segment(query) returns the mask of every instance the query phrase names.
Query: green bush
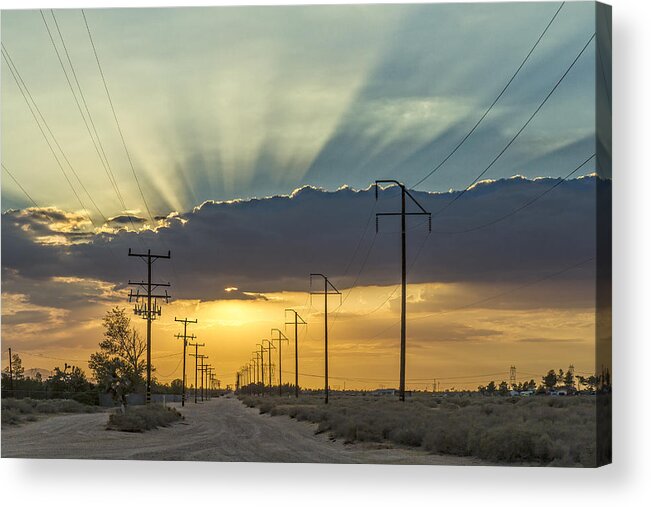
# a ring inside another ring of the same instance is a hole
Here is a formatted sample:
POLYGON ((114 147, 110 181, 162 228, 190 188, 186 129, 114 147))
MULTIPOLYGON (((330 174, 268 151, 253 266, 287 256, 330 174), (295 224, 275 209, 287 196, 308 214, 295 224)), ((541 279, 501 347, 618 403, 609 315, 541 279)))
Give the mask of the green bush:
POLYGON ((130 432, 141 432, 161 427, 165 427, 184 418, 180 413, 173 408, 155 404, 139 407, 128 407, 124 413, 118 412, 111 414, 107 425, 107 430, 112 430, 130 432))

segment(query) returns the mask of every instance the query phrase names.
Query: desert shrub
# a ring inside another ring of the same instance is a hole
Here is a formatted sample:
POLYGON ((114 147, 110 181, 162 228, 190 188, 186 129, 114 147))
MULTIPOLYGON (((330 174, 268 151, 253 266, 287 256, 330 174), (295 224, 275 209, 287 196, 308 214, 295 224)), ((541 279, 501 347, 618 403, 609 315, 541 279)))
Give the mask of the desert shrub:
POLYGON ((111 414, 107 425, 107 430, 112 430, 130 432, 141 432, 161 427, 167 426, 184 418, 179 412, 172 408, 156 404, 139 407, 128 407, 124 413, 118 412, 111 414))
POLYGON ((36 400, 32 400, 28 398, 20 399, 7 398, 2 400, 2 410, 13 410, 21 414, 28 414, 34 412, 34 407, 36 400))
POLYGON ((543 437, 530 429, 515 427, 508 425, 487 429, 479 439, 477 448, 473 449, 473 453, 481 458, 493 461, 519 462, 528 461, 547 461, 553 454, 551 440, 543 437))
POLYGON ((559 408, 563 408, 567 407, 568 403, 567 398, 563 397, 552 396, 547 399, 547 405, 550 407, 559 408))
POLYGON ((71 399, 56 399, 52 400, 43 400, 38 403, 35 408, 37 412, 42 413, 88 413, 96 411, 96 408, 92 406, 83 404, 71 399))
POLYGON ((1 415, 1 423, 4 427, 4 425, 18 425, 21 421, 21 416, 19 410, 12 408, 2 408, 1 415))
POLYGON ((422 444, 425 449, 431 452, 441 454, 448 454, 464 456, 469 454, 468 437, 468 428, 462 425, 452 424, 446 424, 430 430, 424 435, 422 444))
POLYGON ((413 426, 411 427, 400 427, 393 430, 389 435, 389 439, 394 442, 404 445, 416 447, 421 447, 425 433, 425 429, 420 426, 413 426))
POLYGON ((259 412, 262 413, 266 413, 270 412, 274 405, 270 402, 263 402, 258 405, 259 412))
POLYGON ((596 453, 595 444, 596 439, 595 400, 588 397, 553 397, 543 396, 518 398, 461 394, 445 396, 415 395, 402 403, 391 397, 363 396, 331 396, 329 404, 324 406, 322 396, 303 395, 300 399, 271 397, 240 398, 249 406, 262 407, 274 416, 285 415, 316 424, 316 433, 327 432, 348 442, 370 442, 389 441, 397 444, 423 448, 434 453, 479 457, 494 462, 530 462, 554 466, 594 466, 596 453))

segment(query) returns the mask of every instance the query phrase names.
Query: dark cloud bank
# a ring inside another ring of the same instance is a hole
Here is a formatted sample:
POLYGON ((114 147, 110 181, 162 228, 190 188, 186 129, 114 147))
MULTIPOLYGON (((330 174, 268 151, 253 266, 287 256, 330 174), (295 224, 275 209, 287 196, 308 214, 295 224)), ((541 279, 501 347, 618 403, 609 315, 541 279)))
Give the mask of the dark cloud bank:
MULTIPOLYGON (((398 211, 400 204, 396 187, 381 190, 376 206, 374 189, 356 191, 345 187, 333 193, 306 186, 290 195, 230 202, 206 202, 194 210, 168 218, 167 226, 137 234, 123 230, 95 235, 90 242, 78 242, 79 231, 55 234, 71 242, 63 245, 41 244, 34 238, 53 235, 54 220, 67 220, 65 214, 43 221, 43 212, 8 211, 2 215, 2 242, 3 290, 19 291, 21 281, 34 289, 52 277, 81 277, 110 282, 122 288, 127 280, 140 280, 147 273, 141 260, 127 257, 127 250, 165 252, 170 248, 174 262, 158 261, 154 271, 156 279, 172 282, 171 294, 176 298, 216 299, 248 296, 243 291, 251 293, 309 289, 309 272, 326 273, 341 290, 353 285, 365 258, 367 262, 357 281, 359 285, 384 285, 398 283, 400 275, 399 217, 381 217, 379 235, 375 231, 375 211, 398 211), (240 291, 224 292, 225 287, 238 287, 240 291), (350 260, 359 243, 355 258, 350 260)), ((433 219, 432 230, 409 274, 410 282, 462 282, 496 284, 525 283, 596 255, 596 178, 591 176, 566 181, 526 208, 501 221, 472 232, 460 232, 498 219, 543 193, 560 180, 549 178, 532 180, 516 177, 478 184, 455 203, 433 219)), ((411 260, 428 234, 426 221, 418 217, 409 219, 408 252, 411 260)), ((455 197, 457 192, 441 193, 412 192, 425 208, 434 214, 455 197)), ((572 270, 563 274, 563 281, 593 282, 594 268, 572 270)))

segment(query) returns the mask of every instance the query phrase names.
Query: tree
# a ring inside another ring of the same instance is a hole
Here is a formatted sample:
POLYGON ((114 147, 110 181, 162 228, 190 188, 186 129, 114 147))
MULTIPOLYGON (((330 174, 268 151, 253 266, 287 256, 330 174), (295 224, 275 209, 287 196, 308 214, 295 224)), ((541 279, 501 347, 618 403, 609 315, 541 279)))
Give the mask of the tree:
POLYGON ((587 377, 581 376, 577 376, 578 381, 582 386, 586 387, 588 391, 595 391, 599 384, 599 378, 595 375, 587 377))
POLYGON ((92 354, 89 363, 89 367, 93 372, 94 378, 103 390, 112 394, 115 400, 126 405, 126 395, 134 391, 144 383, 144 373, 146 369, 146 363, 143 357, 146 350, 146 343, 139 335, 136 329, 131 327, 130 319, 126 314, 126 310, 116 307, 108 311, 103 320, 104 334, 105 339, 99 343, 100 351, 92 354))
POLYGON ((571 370, 568 370, 563 378, 563 382, 565 387, 570 388, 574 388, 574 376, 571 370))
POLYGON ((508 394, 509 392, 509 388, 507 382, 503 381, 499 384, 499 386, 498 390, 500 395, 504 396, 508 394))
POLYGON ((497 389, 494 381, 490 381, 486 387, 486 391, 489 395, 493 395, 496 391, 497 389))
POLYGON ((183 383, 181 379, 173 379, 170 385, 171 389, 172 394, 182 394, 183 388, 183 383))
POLYGON ((555 371, 553 370, 549 370, 547 374, 543 377, 542 378, 542 384, 543 384, 545 388, 550 389, 554 388, 558 382, 558 377, 555 371))
POLYGON ((91 384, 87 380, 85 372, 76 366, 73 366, 69 373, 66 369, 62 370, 58 367, 55 367, 53 373, 45 383, 49 392, 56 396, 60 396, 65 393, 78 393, 88 391, 92 388, 91 384))
POLYGON ((15 381, 24 379, 24 368, 22 365, 22 361, 20 357, 17 353, 13 353, 11 357, 11 372, 9 366, 5 367, 3 374, 3 378, 9 380, 11 374, 11 378, 15 381))

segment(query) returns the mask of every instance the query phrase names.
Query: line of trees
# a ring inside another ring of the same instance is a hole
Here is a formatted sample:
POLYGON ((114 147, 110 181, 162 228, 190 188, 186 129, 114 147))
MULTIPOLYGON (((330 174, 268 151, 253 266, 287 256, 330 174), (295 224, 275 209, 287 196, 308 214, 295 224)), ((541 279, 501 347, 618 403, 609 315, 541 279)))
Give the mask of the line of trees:
MULTIPOLYGON (((2 371, 2 396, 45 398, 70 398, 88 404, 98 404, 100 393, 110 393, 116 403, 126 403, 126 396, 131 393, 144 392, 145 386, 146 358, 146 343, 132 325, 125 309, 117 307, 108 310, 102 321, 104 331, 102 340, 99 344, 99 350, 91 355, 88 364, 91 374, 90 380, 80 367, 65 365, 63 369, 56 367, 48 378, 43 379, 40 372, 36 372, 33 378, 26 377, 21 357, 16 353, 12 354, 12 363, 11 374, 8 366, 2 371)), ((168 385, 157 381, 154 376, 152 380, 152 393, 182 394, 182 379, 175 379, 168 385)))
POLYGON ((610 374, 607 370, 600 375, 584 376, 574 375, 572 368, 568 368, 567 372, 560 368, 558 371, 551 369, 541 378, 541 382, 538 386, 533 379, 519 383, 513 383, 510 385, 504 381, 498 384, 491 380, 486 386, 480 385, 477 389, 480 394, 487 395, 507 395, 512 390, 520 392, 527 391, 532 391, 538 394, 543 394, 558 389, 565 389, 573 391, 577 389, 590 392, 596 392, 602 390, 610 389, 610 374))

